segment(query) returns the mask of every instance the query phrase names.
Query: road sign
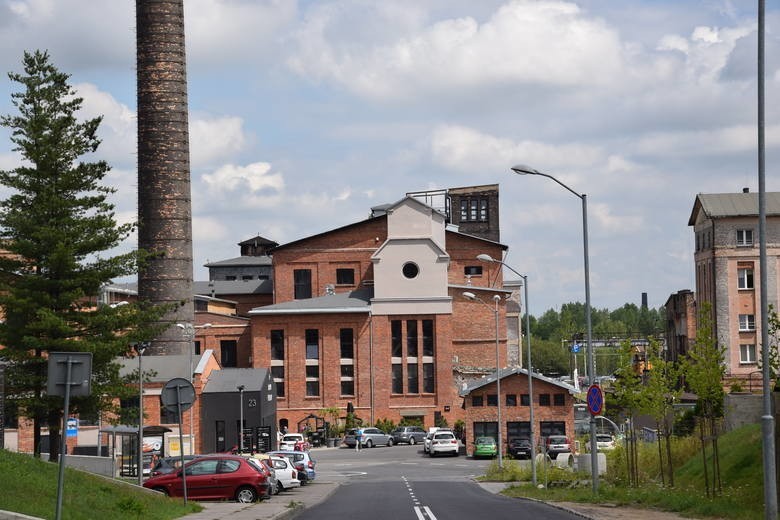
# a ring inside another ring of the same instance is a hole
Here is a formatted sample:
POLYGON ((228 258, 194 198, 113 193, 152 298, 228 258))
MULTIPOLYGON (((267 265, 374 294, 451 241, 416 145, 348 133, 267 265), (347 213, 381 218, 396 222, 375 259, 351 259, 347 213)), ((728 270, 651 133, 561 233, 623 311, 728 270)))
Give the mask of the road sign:
POLYGON ((581 346, 581 345, 576 343, 572 345, 571 350, 572 353, 579 353, 581 346))
POLYGON ((183 378, 173 378, 167 382, 164 386, 160 396, 162 406, 171 412, 179 412, 179 407, 182 412, 187 410, 192 407, 195 400, 195 391, 191 382, 183 378))
POLYGON ((78 420, 72 417, 67 419, 66 428, 66 437, 78 437, 78 420))
POLYGON ((604 400, 602 391, 599 385, 591 385, 587 391, 587 404, 589 412, 593 415, 599 415, 602 413, 604 405, 604 400))

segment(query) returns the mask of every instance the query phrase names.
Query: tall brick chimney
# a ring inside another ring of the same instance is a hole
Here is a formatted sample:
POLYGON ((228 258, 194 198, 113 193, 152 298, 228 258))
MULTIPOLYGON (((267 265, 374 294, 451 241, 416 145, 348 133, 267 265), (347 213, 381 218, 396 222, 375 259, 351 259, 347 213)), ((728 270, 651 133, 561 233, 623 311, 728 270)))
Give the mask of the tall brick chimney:
POLYGON ((162 319, 171 325, 152 343, 146 355, 187 354, 191 346, 174 323, 192 323, 194 318, 193 291, 192 221, 188 126, 188 110, 183 0, 136 0, 138 149, 138 244, 140 248, 156 254, 138 274, 138 291, 139 299, 161 304, 176 303, 176 309, 162 319))

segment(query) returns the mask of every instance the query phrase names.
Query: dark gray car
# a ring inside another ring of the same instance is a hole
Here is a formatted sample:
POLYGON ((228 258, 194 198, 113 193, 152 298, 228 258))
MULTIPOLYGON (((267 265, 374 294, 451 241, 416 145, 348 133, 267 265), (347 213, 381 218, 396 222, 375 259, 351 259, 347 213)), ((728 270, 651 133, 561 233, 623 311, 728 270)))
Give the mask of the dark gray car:
POLYGON ((427 432, 418 426, 403 426, 395 429, 391 432, 391 436, 396 444, 401 443, 407 443, 411 445, 419 443, 423 443, 427 432))

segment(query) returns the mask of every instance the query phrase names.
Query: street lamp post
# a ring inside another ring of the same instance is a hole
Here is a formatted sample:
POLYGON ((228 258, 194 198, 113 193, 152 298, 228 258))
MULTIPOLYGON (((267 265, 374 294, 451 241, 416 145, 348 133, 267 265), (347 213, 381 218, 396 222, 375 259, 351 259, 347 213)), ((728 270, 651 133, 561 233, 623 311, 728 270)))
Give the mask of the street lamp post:
MULTIPOLYGON (((500 382, 501 378, 500 374, 499 341, 499 312, 498 305, 501 298, 498 294, 493 296, 495 304, 494 312, 495 320, 495 344, 496 378, 497 404, 497 442, 498 446, 497 453, 497 461, 499 469, 503 469, 503 457, 502 424, 501 403, 502 399, 500 382)), ((462 292, 463 296, 467 299, 479 302, 489 307, 489 305, 473 293, 469 292, 462 292)))
MULTIPOLYGON (((582 204, 583 238, 584 267, 586 327, 587 341, 587 366, 590 385, 597 384, 595 377, 595 366, 593 354, 590 291, 589 266, 587 211, 587 195, 578 193, 551 175, 543 173, 526 165, 517 165, 510 168, 518 175, 534 175, 546 177, 552 180, 580 199, 582 204)), ((592 489, 594 494, 598 492, 598 458, 596 434, 596 424, 595 415, 591 414, 590 419, 590 442, 592 489)))
POLYGON ((135 343, 134 348, 136 351, 138 359, 139 395, 138 444, 137 449, 138 469, 138 473, 137 477, 139 486, 143 484, 143 400, 143 382, 142 357, 149 343, 135 343))
POLYGON ((240 404, 239 431, 239 453, 243 454, 244 450, 243 433, 244 416, 243 409, 243 394, 245 387, 244 385, 238 385, 237 388, 239 392, 240 398, 240 404))
POLYGON ((523 280, 526 318, 527 365, 529 401, 529 434, 531 446, 531 455, 532 483, 535 487, 537 483, 537 476, 535 460, 536 450, 536 442, 534 432, 534 403, 531 348, 530 315, 528 295, 528 282, 527 275, 523 275, 501 260, 493 259, 489 254, 478 254, 477 259, 481 261, 501 264, 509 269, 523 280))
MULTIPOLYGON (((202 329, 211 327, 211 323, 206 323, 199 326, 195 326, 190 323, 177 323, 176 326, 182 330, 182 335, 185 341, 188 345, 189 355, 189 381, 194 384, 194 363, 193 359, 194 353, 194 340, 196 332, 196 329, 202 329)), ((190 421, 190 427, 189 431, 190 441, 190 454, 195 453, 194 446, 195 441, 194 430, 194 418, 195 408, 194 406, 189 409, 190 421)))

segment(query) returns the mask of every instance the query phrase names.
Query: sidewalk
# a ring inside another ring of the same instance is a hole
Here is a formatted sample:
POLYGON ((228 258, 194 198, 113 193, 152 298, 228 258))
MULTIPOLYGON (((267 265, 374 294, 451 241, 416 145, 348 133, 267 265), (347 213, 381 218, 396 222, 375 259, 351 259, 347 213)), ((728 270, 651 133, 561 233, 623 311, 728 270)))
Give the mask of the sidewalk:
POLYGON ((327 499, 339 487, 337 482, 319 482, 315 480, 302 488, 295 488, 274 496, 267 500, 251 504, 242 504, 234 502, 200 502, 205 507, 203 511, 181 517, 187 520, 278 520, 291 518, 304 508, 312 507, 327 499))

